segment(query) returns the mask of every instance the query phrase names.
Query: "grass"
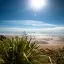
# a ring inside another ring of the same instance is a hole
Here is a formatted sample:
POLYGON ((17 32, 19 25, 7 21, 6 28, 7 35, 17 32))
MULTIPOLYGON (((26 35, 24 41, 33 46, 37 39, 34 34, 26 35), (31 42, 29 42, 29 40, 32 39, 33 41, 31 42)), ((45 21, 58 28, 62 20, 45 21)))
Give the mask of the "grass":
POLYGON ((20 38, 17 37, 13 38, 9 38, 11 39, 2 37, 0 39, 1 39, 0 42, 0 64, 3 64, 1 63, 6 64, 51 64, 50 61, 50 57, 52 61, 52 62, 56 64, 64 64, 64 46, 63 48, 55 49, 56 50, 52 49, 47 49, 49 48, 45 49, 40 49, 38 45, 37 46, 36 41, 32 42, 30 38, 29 40, 28 37, 24 37, 20 38))
POLYGON ((43 54, 41 54, 40 50, 39 52, 39 47, 37 46, 36 41, 32 42, 30 38, 28 41, 28 37, 24 37, 20 38, 17 37, 15 38, 8 39, 10 38, 2 39, 1 40, 3 41, 0 41, 0 55, 2 59, 0 59, 0 64, 1 64, 3 58, 4 64, 46 64, 44 63, 48 64, 49 62, 49 58, 45 56, 43 56, 43 54))
POLYGON ((2 64, 4 62, 3 59, 0 58, 0 64, 2 64))
MULTIPOLYGON (((44 56, 44 55, 40 57, 39 58, 41 62, 41 64, 50 64, 49 61, 49 57, 48 56, 44 56)), ((3 59, 0 58, 0 64, 2 64, 4 62, 3 59)))
MULTIPOLYGON (((41 62, 40 64, 51 64, 49 62, 49 58, 44 56, 41 58, 39 58, 41 62)), ((4 62, 0 57, 0 64, 4 63, 4 62)), ((37 62, 37 64, 38 64, 38 63, 37 62)))
POLYGON ((53 50, 54 49, 47 49, 49 48, 45 49, 40 49, 38 45, 37 46, 36 41, 32 42, 34 41, 30 41, 32 40, 27 38, 29 37, 24 37, 20 38, 16 37, 14 38, 10 38, 0 37, 0 64, 52 64, 50 62, 52 61, 53 63, 58 64, 64 64, 64 47, 62 48, 57 49, 53 50), (51 58, 51 61, 50 60, 51 58))

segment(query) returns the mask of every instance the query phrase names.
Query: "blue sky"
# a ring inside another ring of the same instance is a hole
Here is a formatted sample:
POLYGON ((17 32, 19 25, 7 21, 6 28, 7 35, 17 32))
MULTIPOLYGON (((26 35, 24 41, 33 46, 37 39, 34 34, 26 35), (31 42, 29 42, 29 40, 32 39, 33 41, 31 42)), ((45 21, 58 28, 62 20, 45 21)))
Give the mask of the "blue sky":
POLYGON ((23 31, 28 30, 30 31, 32 29, 33 32, 36 28, 36 32, 38 29, 38 31, 42 31, 46 32, 47 31, 45 30, 50 31, 52 30, 54 32, 59 32, 63 33, 64 31, 64 0, 48 0, 47 2, 47 6, 41 10, 37 12, 33 11, 35 10, 30 9, 28 5, 30 3, 28 1, 30 0, 0 0, 0 33, 7 33, 5 32, 9 33, 6 31, 13 32, 15 29, 15 33, 17 30, 21 32, 21 30, 25 30, 23 31), (11 30, 14 29, 13 31, 11 30), (35 15, 36 13, 36 17, 35 15), (52 29, 53 27, 53 30, 52 29))

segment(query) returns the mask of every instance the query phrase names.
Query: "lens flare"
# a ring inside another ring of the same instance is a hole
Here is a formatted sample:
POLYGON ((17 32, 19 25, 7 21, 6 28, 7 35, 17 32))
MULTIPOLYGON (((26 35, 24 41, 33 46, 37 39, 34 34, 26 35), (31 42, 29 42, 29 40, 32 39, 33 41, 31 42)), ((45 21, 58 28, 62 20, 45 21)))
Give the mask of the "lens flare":
POLYGON ((36 11, 41 9, 46 6, 47 1, 45 0, 30 0, 30 7, 35 10, 36 10, 36 11))

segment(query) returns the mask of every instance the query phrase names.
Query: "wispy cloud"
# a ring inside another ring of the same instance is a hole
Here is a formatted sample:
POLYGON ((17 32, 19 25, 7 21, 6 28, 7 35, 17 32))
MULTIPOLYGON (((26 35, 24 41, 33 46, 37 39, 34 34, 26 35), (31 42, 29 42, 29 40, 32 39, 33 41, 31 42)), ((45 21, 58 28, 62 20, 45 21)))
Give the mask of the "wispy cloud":
POLYGON ((0 28, 0 32, 3 31, 13 31, 11 32, 17 31, 21 31, 19 32, 24 31, 45 31, 49 32, 50 31, 64 31, 64 27, 59 27, 47 28, 16 28, 12 27, 12 28, 7 27, 9 28, 3 27, 0 28))
POLYGON ((59 26, 52 24, 46 23, 41 21, 27 20, 20 20, 16 21, 6 21, 8 22, 4 21, 1 25, 3 25, 7 24, 6 25, 8 24, 12 26, 8 27, 10 26, 6 27, 7 26, 0 27, 0 34, 4 33, 8 33, 7 34, 9 33, 12 34, 10 33, 15 34, 22 34, 20 33, 24 31, 29 32, 38 32, 51 33, 57 33, 58 35, 62 33, 63 35, 64 33, 64 26, 59 26), (18 27, 15 27, 15 25, 18 25, 19 26, 18 27), (21 26, 21 27, 20 28, 19 25, 21 26), (25 26, 23 27, 21 25, 25 26), (28 28, 26 27, 29 26, 28 28), (12 25, 13 23, 13 27, 12 25), (5 23, 5 24, 4 24, 4 23, 5 23))
POLYGON ((28 20, 26 20, 25 23, 25 25, 37 26, 44 27, 46 26, 51 27, 52 26, 56 26, 56 25, 51 24, 40 21, 28 20))
POLYGON ((47 23, 43 21, 39 21, 31 20, 15 20, 13 21, 4 21, 1 23, 1 27, 3 24, 3 26, 8 26, 6 27, 10 26, 13 27, 11 26, 16 27, 17 26, 18 27, 22 27, 22 26, 26 27, 30 26, 28 27, 41 27, 39 28, 46 27, 54 27, 58 25, 56 25, 47 23), (5 24, 6 25, 4 25, 4 24, 5 24))

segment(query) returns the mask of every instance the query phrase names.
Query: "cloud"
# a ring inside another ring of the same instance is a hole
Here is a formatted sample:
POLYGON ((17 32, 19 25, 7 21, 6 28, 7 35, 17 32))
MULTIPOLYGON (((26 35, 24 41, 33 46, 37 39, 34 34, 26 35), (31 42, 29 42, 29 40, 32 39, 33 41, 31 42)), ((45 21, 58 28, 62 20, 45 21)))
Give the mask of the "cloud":
POLYGON ((56 27, 52 30, 54 30, 57 31, 55 30, 60 31, 64 31, 64 27, 56 27))
POLYGON ((62 31, 63 32, 64 31, 64 27, 59 27, 47 28, 16 28, 12 27, 12 28, 7 27, 9 28, 1 27, 0 30, 0 32, 11 31, 11 32, 15 32, 28 31, 34 31, 32 32, 36 31, 40 31, 49 32, 55 31, 53 32, 62 31))
POLYGON ((29 25, 36 26, 45 27, 46 26, 50 27, 53 26, 57 26, 52 24, 51 24, 40 21, 28 20, 26 20, 25 23, 25 25, 29 25))
POLYGON ((18 26, 22 27, 22 26, 26 27, 30 26, 28 27, 54 27, 58 25, 51 24, 41 21, 29 20, 11 20, 13 21, 9 20, 11 21, 3 21, 1 25, 7 24, 4 26, 12 26, 10 27, 15 26, 16 28, 16 26, 20 27, 18 26))
POLYGON ((59 35, 57 36, 61 35, 64 36, 64 27, 60 27, 48 28, 37 28, 39 29, 33 28, 35 29, 31 28, 26 28, 28 29, 24 28, 12 28, 14 27, 10 28, 9 27, 7 28, 2 27, 1 29, 0 27, 0 34, 11 35, 22 35, 24 31, 29 34, 32 35, 33 34, 34 35, 38 34, 36 35, 41 35, 41 33, 44 34, 55 35, 59 35))
MULTIPOLYGON (((55 35, 55 33, 59 35, 59 34, 63 33, 61 34, 64 34, 64 26, 59 26, 52 24, 46 23, 41 21, 27 20, 20 20, 16 21, 7 21, 6 20, 6 24, 11 24, 10 28, 9 25, 7 28, 6 26, 0 27, 0 34, 4 33, 5 35, 5 33, 10 34, 20 34, 24 31, 29 32, 37 32, 35 33, 39 32, 43 32, 49 34, 47 33, 51 34, 49 33, 54 33, 55 35), (15 25, 18 25, 18 26, 17 28, 15 25), (25 26, 23 28, 21 25, 25 26), (21 26, 22 27, 19 27, 19 24, 21 26), (14 25, 13 27, 12 24, 14 25), (28 28, 26 27, 29 26, 28 28)), ((5 21, 1 23, 3 24, 2 25, 5 23, 5 21)))

